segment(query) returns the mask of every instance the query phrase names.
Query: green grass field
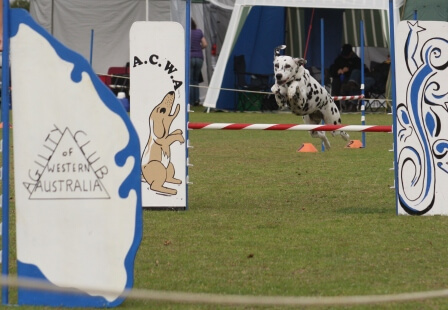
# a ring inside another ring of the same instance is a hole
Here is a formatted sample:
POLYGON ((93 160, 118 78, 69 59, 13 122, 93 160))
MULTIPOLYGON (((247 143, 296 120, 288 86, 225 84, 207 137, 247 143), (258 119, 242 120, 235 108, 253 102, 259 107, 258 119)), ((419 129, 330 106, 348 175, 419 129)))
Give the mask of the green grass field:
MULTIPOLYGON (((189 151, 190 162, 195 166, 189 168, 189 211, 144 211, 144 229, 143 238, 136 260, 134 288, 201 293, 276 296, 340 296, 390 294, 444 289, 448 287, 448 218, 439 216, 431 217, 396 216, 394 182, 392 145, 394 136, 389 133, 366 133, 366 149, 345 149, 346 142, 328 133, 333 148, 329 151, 314 153, 297 153, 301 143, 312 142, 320 151, 320 142, 301 131, 253 131, 195 130, 189 132, 190 141, 194 148, 189 151)), ((197 107, 190 115, 190 122, 279 123, 302 123, 301 119, 291 114, 257 113, 203 113, 203 107, 197 107)), ((235 309, 229 306, 182 304, 128 299, 119 307, 123 309, 235 309)), ((346 307, 352 309, 448 309, 448 299, 441 298, 415 302, 381 304, 366 306, 346 307)), ((392 125, 392 116, 387 114, 367 114, 365 123, 375 125, 392 125)), ((343 114, 343 124, 361 124, 361 114, 343 114)), ((286 307, 258 307, 244 306, 237 309, 285 309, 286 307)), ((11 274, 15 273, 14 249, 11 248, 11 274)), ((350 133, 352 139, 361 139, 361 133, 350 133)), ((12 288, 11 303, 15 303, 16 293, 12 288)), ((318 307, 318 309, 341 309, 345 307, 318 307)), ((42 307, 20 307, 24 309, 45 309, 42 307)))

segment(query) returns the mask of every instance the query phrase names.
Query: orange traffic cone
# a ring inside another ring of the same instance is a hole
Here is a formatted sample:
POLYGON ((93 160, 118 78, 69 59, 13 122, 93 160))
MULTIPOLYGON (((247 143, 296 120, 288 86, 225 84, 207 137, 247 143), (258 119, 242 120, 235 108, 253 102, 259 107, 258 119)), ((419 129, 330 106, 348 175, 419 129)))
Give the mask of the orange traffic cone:
POLYGON ((363 145, 361 141, 359 140, 350 140, 350 141, 346 146, 345 148, 363 148, 363 145))
POLYGON ((298 148, 297 152, 318 152, 317 150, 312 143, 303 143, 299 149, 298 148))

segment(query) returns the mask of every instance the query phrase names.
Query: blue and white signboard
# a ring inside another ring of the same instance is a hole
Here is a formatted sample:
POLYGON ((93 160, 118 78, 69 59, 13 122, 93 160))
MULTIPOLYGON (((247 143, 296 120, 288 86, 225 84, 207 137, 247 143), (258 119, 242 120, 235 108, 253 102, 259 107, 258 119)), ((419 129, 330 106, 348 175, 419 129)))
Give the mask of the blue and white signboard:
POLYGON ((118 305, 124 300, 123 293, 132 287, 134 278, 134 261, 142 236, 142 222, 140 168, 140 149, 137 134, 127 114, 115 96, 98 78, 84 58, 63 46, 32 20, 28 13, 22 10, 10 10, 10 44, 13 120, 18 276, 41 280, 57 287, 73 289, 77 294, 48 292, 19 288, 18 300, 20 304, 79 307, 110 307, 118 305))
POLYGON ((130 68, 131 84, 130 91, 131 103, 130 112, 132 121, 139 135, 141 148, 142 194, 143 208, 164 209, 187 209, 187 203, 186 134, 186 109, 185 88, 185 33, 183 27, 177 22, 136 22, 131 26, 130 37, 130 68))
POLYGON ((395 137, 396 149, 395 157, 397 201, 397 208, 398 214, 422 215, 448 215, 448 192, 446 188, 448 181, 448 47, 448 23, 431 21, 401 21, 397 29, 397 41, 395 54, 396 64, 396 92, 397 96, 395 137))

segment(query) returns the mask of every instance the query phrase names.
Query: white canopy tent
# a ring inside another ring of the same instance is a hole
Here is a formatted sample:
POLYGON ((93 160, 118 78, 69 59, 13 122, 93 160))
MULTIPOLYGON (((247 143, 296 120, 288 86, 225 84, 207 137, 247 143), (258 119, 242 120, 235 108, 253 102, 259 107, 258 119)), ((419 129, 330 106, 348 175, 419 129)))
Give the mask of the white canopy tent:
POLYGON ((324 8, 347 9, 373 9, 389 11, 390 1, 392 1, 394 12, 394 24, 396 25, 399 20, 399 13, 398 9, 403 5, 404 0, 312 0, 236 0, 224 42, 213 74, 209 84, 209 88, 204 102, 204 106, 210 108, 216 108, 217 101, 219 96, 224 74, 228 60, 231 54, 232 50, 246 19, 250 11, 253 6, 274 6, 310 8, 324 8))
MULTIPOLYGON (((107 73, 108 67, 123 66, 129 61, 129 31, 132 24, 136 21, 176 21, 185 26, 186 1, 181 0, 83 0, 30 0, 30 14, 36 21, 63 44, 79 53, 88 60, 92 51, 92 66, 95 72, 102 74, 107 73)), ((195 19, 199 27, 204 27, 203 20, 202 3, 196 3, 191 5, 190 15, 195 19)))

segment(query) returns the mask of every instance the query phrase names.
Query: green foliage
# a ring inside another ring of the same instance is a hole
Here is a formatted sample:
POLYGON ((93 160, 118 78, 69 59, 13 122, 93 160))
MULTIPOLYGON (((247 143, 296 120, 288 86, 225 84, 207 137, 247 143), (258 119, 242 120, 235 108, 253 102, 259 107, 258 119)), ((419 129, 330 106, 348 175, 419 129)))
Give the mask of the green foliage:
MULTIPOLYGON (((189 152, 190 162, 195 166, 190 168, 189 211, 145 211, 143 240, 136 258, 135 288, 202 293, 281 296, 340 296, 390 294, 443 289, 448 286, 448 274, 446 237, 448 233, 448 217, 413 217, 396 215, 394 184, 392 147, 393 135, 389 133, 367 133, 367 147, 363 149, 348 149, 340 137, 329 137, 333 147, 331 151, 313 153, 296 153, 302 143, 311 141, 320 151, 320 143, 306 132, 240 130, 236 131, 195 130, 189 132, 192 148, 189 152)), ((278 123, 302 123, 301 119, 290 114, 252 113, 202 113, 202 107, 195 107, 196 111, 190 115, 190 122, 278 123)), ((119 309, 236 309, 234 307, 153 302, 127 299, 119 309)), ((351 309, 443 309, 448 307, 448 299, 436 299, 423 301, 350 307, 351 309)), ((367 124, 392 125, 392 116, 386 114, 368 114, 367 124)), ((360 114, 343 114, 343 124, 360 124, 360 114)), ((361 133, 351 133, 351 139, 361 139, 361 133)), ((267 309, 264 307, 238 307, 238 309, 267 309)), ((343 309, 344 307, 319 307, 319 309, 343 309)), ((20 307, 24 309, 43 309, 39 307, 20 307)))
POLYGON ((11 2, 11 8, 21 8, 26 10, 29 11, 30 7, 30 1, 28 0, 15 0, 11 2))

